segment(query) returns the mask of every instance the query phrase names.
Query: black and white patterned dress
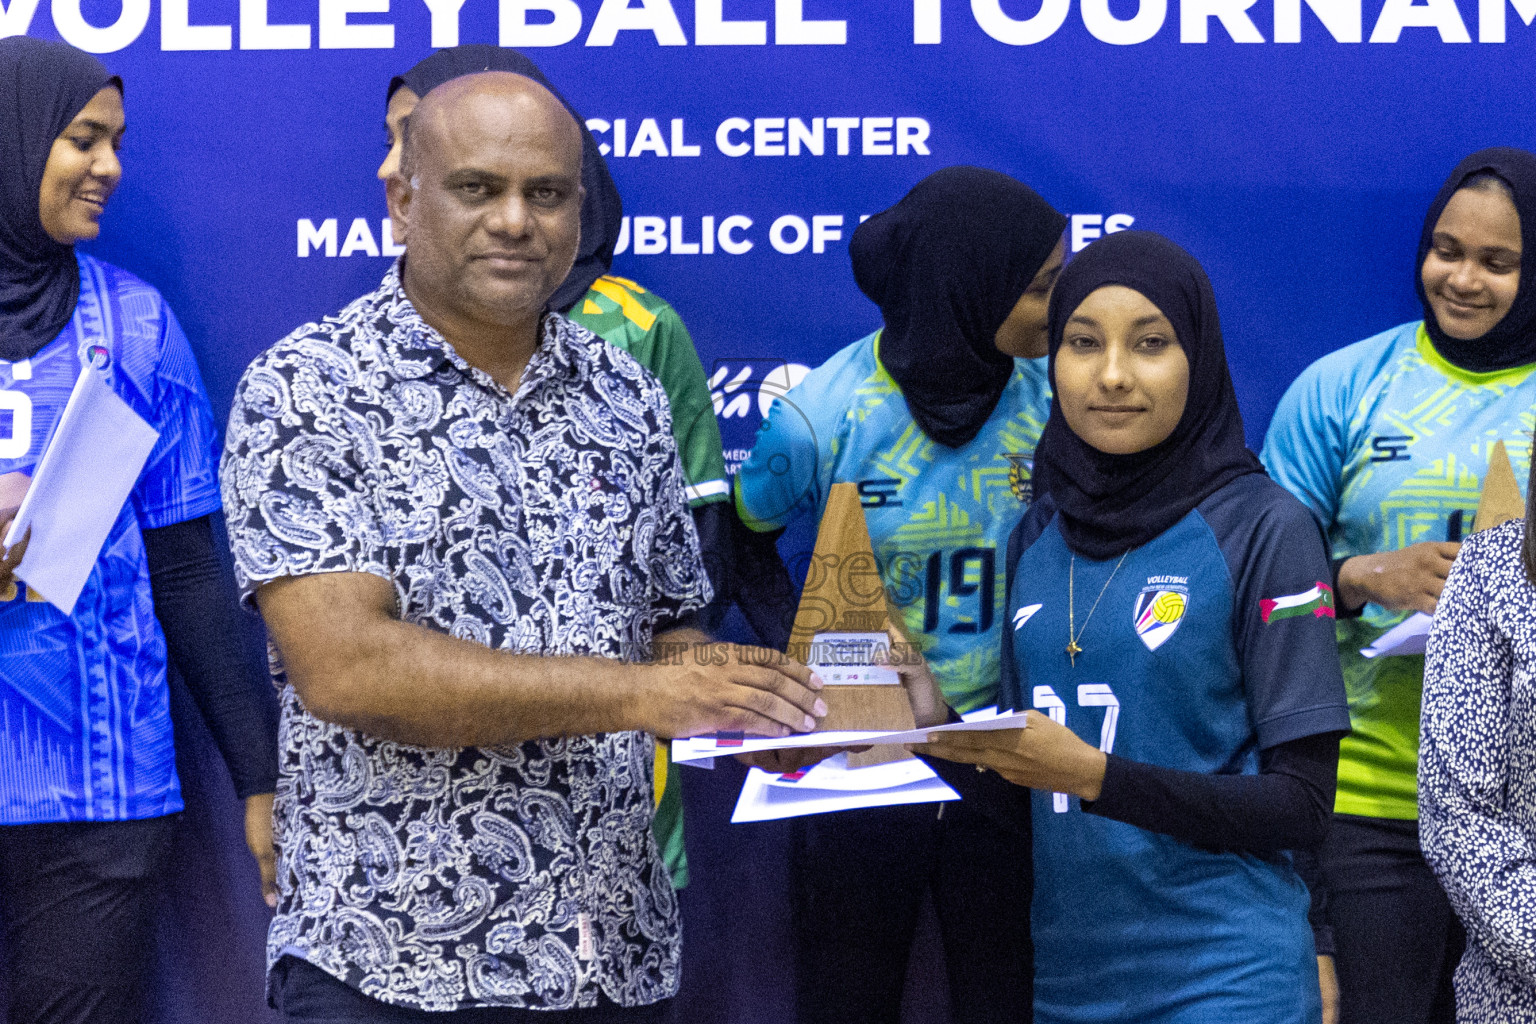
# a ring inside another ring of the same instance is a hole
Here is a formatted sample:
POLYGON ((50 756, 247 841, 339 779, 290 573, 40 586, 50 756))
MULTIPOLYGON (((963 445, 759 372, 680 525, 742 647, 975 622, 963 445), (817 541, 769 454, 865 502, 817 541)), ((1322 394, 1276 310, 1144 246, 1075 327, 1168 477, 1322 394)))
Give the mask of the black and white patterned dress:
MULTIPOLYGON (((372 573, 392 582, 403 620, 492 648, 543 655, 588 655, 627 660, 648 658, 653 632, 703 606, 710 597, 662 389, 635 360, 553 313, 515 396, 463 361, 421 318, 404 293, 396 267, 376 290, 322 323, 306 325, 252 362, 239 385, 228 427, 221 479, 239 580, 247 601, 262 584, 279 578, 337 571, 372 573)), ((559 1009, 596 1005, 600 993, 623 1006, 645 1005, 676 994, 681 935, 675 895, 651 834, 653 739, 639 731, 535 741, 499 748, 430 749, 384 740, 310 716, 285 678, 274 650, 272 671, 282 694, 281 767, 275 809, 280 903, 269 934, 268 963, 293 954, 384 1002, 433 1011, 492 1006, 559 1009)))
POLYGON ((1424 852, 1468 932, 1468 947, 1454 978, 1460 1024, 1519 1024, 1536 1021, 1536 593, 1525 574, 1521 556, 1524 520, 1516 520, 1468 538, 1455 561, 1437 610, 1426 659, 1419 771, 1420 834, 1424 852))

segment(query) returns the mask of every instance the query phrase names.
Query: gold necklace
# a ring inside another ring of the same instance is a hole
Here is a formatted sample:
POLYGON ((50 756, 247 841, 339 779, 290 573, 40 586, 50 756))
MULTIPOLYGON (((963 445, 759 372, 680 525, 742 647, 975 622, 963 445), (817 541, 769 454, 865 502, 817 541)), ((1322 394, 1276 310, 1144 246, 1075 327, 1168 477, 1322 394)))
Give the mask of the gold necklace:
POLYGON ((1084 626, 1081 631, 1075 628, 1075 553, 1072 554, 1069 564, 1069 642, 1065 649, 1075 669, 1075 656, 1083 651, 1078 642, 1081 638, 1108 587, 1129 553, 1128 549, 1121 557, 1107 579, 1093 605, 1085 618, 1084 626))

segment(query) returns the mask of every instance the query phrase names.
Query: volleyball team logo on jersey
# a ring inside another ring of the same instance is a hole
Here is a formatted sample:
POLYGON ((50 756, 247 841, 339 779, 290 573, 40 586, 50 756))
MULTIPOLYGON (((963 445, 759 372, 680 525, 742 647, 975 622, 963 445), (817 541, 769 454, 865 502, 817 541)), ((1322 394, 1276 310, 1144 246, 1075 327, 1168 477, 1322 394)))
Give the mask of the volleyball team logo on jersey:
POLYGON ((1153 584, 1143 588, 1136 601, 1133 620, 1136 633, 1149 650, 1154 651, 1169 640, 1182 622, 1188 605, 1188 592, 1186 588, 1165 584, 1153 584))
POLYGON ((1021 502, 1027 504, 1031 502, 1033 497, 1032 490, 1033 453, 1005 453, 1010 465, 1008 476, 1008 481, 1011 493, 1021 502))
POLYGON ((1311 589, 1300 593, 1261 600, 1260 607, 1262 620, 1266 624, 1287 618, 1310 615, 1317 618, 1336 618, 1334 592, 1330 585, 1318 581, 1311 589))

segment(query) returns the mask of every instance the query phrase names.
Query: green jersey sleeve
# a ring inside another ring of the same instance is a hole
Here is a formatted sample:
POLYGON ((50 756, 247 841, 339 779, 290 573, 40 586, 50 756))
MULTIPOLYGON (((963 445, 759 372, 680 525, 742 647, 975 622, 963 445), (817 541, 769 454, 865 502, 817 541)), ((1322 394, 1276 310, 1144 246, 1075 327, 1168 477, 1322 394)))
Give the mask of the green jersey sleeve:
POLYGON ((673 432, 682 462, 691 507, 729 499, 720 433, 706 374, 690 335, 680 316, 665 300, 632 281, 607 274, 595 282, 582 301, 570 312, 570 318, 611 344, 626 351, 656 377, 668 396, 673 422, 673 432))

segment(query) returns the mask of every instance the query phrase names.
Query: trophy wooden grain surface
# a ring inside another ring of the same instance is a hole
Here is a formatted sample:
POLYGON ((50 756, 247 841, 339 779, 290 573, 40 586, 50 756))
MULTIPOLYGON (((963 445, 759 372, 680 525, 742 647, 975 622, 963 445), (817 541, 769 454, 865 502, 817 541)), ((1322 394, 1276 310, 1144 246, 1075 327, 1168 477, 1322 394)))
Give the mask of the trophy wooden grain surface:
MULTIPOLYGON (((819 633, 888 632, 893 624, 856 485, 838 482, 831 487, 790 638, 788 653, 801 662, 812 661, 813 642, 819 633)), ((903 685, 829 685, 820 692, 829 710, 817 731, 856 730, 907 730, 916 726, 910 703, 903 685)), ((852 768, 911 757, 903 746, 875 746, 865 753, 847 755, 852 768)))
POLYGON ((1525 505, 1504 444, 1502 440, 1495 443, 1490 452, 1482 493, 1474 520, 1473 533, 1494 527, 1525 514, 1525 505))

